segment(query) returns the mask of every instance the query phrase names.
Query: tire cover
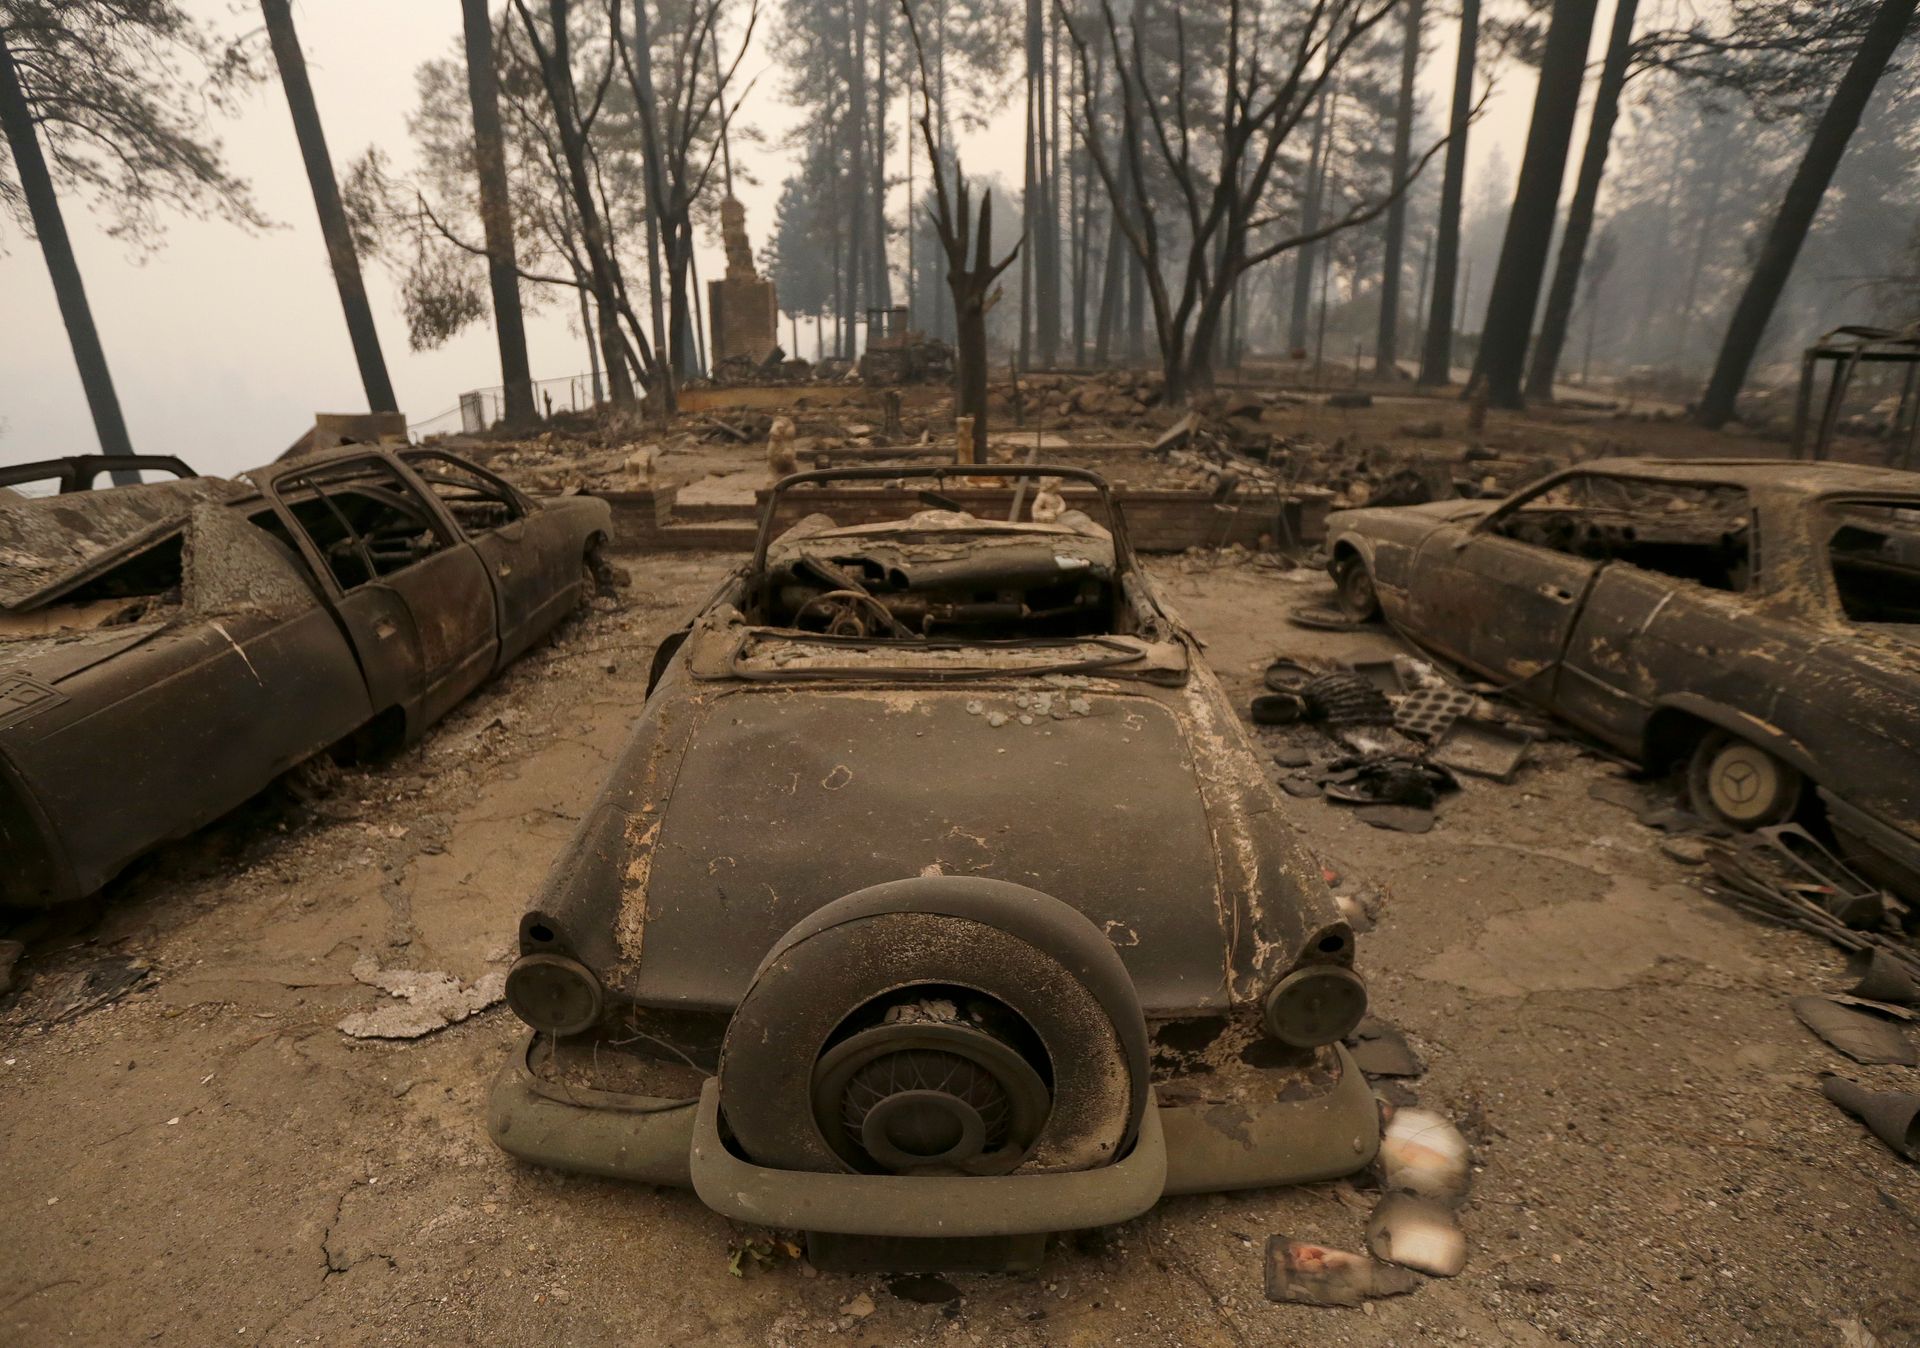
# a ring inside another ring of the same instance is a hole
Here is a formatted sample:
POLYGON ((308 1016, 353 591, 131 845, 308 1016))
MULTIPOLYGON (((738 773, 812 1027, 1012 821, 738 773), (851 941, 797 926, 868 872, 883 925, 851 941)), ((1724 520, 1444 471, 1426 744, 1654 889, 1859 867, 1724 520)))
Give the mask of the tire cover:
POLYGON ((719 1071, 723 1112, 746 1155, 774 1168, 834 1172, 848 1169, 820 1135, 809 1104, 813 1066, 831 1034, 852 1011, 876 998, 914 985, 947 984, 969 988, 1003 1002, 1028 1023, 1047 1050, 1053 1077, 1053 1111, 1021 1172, 1093 1168, 1116 1160, 1130 1145, 1144 1110, 1149 1073, 1143 1012, 1122 963, 1100 931, 1070 906, 1022 886, 980 879, 932 877, 877 886, 828 904, 798 924, 768 954, 728 1028, 719 1071))

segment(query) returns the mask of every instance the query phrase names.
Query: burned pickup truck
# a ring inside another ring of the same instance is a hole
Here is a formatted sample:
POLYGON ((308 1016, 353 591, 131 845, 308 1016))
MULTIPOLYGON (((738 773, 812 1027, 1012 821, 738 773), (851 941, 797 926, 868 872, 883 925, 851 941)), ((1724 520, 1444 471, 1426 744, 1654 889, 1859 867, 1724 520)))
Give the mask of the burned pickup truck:
POLYGON ((1356 618, 1381 613, 1410 638, 1535 702, 1653 770, 1684 767, 1695 811, 1738 829, 1776 825, 1803 808, 1823 810, 1851 861, 1907 895, 1920 894, 1920 477, 1832 463, 1595 461, 1554 475, 1502 502, 1448 502, 1337 513, 1328 520, 1329 561, 1345 607, 1356 618))
POLYGON ((90 895, 147 849, 215 820, 307 757, 352 740, 383 747, 410 741, 574 610, 590 582, 595 550, 611 531, 606 503, 585 498, 535 502, 476 466, 433 449, 382 451, 358 448, 282 463, 246 482, 201 477, 41 496, 0 496, 0 904, 39 906, 90 895))
POLYGON ((555 1167, 693 1189, 710 1208, 739 1221, 805 1231, 813 1261, 829 1268, 986 1269, 1031 1266, 1050 1233, 1123 1221, 1173 1194, 1342 1176, 1367 1165, 1379 1144, 1377 1106, 1340 1042, 1365 1011, 1353 940, 1192 636, 1166 609, 1138 565, 1103 480, 1074 468, 950 468, 813 471, 782 480, 764 508, 756 552, 660 652, 652 690, 614 774, 523 918, 506 998, 534 1033, 491 1090, 489 1130, 506 1151, 555 1167), (964 476, 1008 481, 1054 475, 1089 486, 1107 525, 1070 509, 1044 524, 980 518, 937 489, 964 476), (809 513, 773 539, 774 527, 848 480, 906 490, 834 493, 843 514, 860 495, 899 503, 858 524, 809 513))

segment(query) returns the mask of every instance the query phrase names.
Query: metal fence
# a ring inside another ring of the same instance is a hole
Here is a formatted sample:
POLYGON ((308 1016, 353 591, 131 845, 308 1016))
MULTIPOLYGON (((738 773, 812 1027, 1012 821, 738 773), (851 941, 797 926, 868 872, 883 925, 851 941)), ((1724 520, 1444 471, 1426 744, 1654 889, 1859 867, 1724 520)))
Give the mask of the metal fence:
MULTIPOLYGON (((503 419, 505 411, 505 386, 496 386, 461 393, 456 407, 408 427, 409 435, 416 440, 437 435, 483 432, 503 419)), ((589 411, 605 400, 604 386, 599 378, 589 373, 574 376, 533 381, 535 413, 545 420, 559 413, 589 411)))

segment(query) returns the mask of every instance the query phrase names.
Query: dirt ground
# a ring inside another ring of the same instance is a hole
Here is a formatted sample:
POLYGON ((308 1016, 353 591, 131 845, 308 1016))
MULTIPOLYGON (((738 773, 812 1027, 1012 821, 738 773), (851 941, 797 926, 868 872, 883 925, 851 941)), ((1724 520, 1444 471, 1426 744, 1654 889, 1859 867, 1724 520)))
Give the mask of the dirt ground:
MULTIPOLYGON (((1615 766, 1556 742, 1511 786, 1471 783, 1426 837, 1376 831, 1318 800, 1289 803, 1301 836, 1333 869, 1385 892, 1379 925, 1359 942, 1377 1013, 1405 1030, 1429 1069, 1411 1089, 1465 1127, 1476 1153, 1465 1274, 1356 1311, 1270 1304, 1262 1295, 1262 1246, 1276 1232, 1357 1249, 1372 1196, 1361 1182, 1171 1201, 1119 1229, 1064 1240, 1032 1276, 952 1278, 953 1299, 931 1305, 899 1294, 943 1288, 822 1274, 779 1254, 729 1270, 743 1237, 689 1195, 568 1177, 521 1166, 492 1148, 481 1121, 485 1086, 521 1036, 504 1005, 412 1042, 353 1041, 335 1025, 382 998, 353 974, 356 961, 475 979, 504 969, 518 913, 612 764, 643 693, 651 646, 707 594, 728 559, 690 556, 636 561, 634 587, 533 654, 398 759, 273 792, 222 824, 164 850, 114 886, 101 907, 38 932, 15 999, 0 1004, 0 1343, 523 1343, 1076 1345, 1794 1343, 1920 1343, 1920 1170, 1901 1162, 1818 1095, 1817 1073, 1846 1066, 1795 1022, 1787 997, 1837 987, 1840 959, 1825 945, 1728 914, 1625 812, 1588 794, 1615 766)), ((1384 635, 1313 635, 1285 624, 1289 607, 1322 596, 1323 582, 1237 561, 1181 556, 1151 564, 1243 705, 1273 655, 1362 656, 1391 646, 1384 635)))

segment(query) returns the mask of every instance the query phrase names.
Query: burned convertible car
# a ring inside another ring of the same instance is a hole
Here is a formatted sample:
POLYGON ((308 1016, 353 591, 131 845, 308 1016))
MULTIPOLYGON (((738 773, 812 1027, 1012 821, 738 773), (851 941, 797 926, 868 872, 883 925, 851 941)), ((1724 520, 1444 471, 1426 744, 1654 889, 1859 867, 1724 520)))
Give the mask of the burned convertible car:
POLYGON ((588 498, 533 502, 475 465, 434 450, 375 451, 357 448, 287 462, 256 474, 258 485, 207 477, 36 497, 0 495, 0 903, 42 906, 89 895, 150 847, 211 822, 311 755, 356 738, 379 747, 410 741, 578 606, 594 550, 610 531, 608 505, 588 498))
POLYGON ((1081 469, 951 468, 814 471, 783 480, 764 507, 756 551, 656 659, 656 681, 616 771, 523 918, 506 997, 535 1032, 491 1090, 489 1130, 505 1150, 554 1167, 692 1188, 709 1207, 739 1221, 804 1231, 815 1264, 839 1269, 1005 1269, 1036 1263, 1048 1234, 1140 1215, 1165 1194, 1321 1180, 1366 1166, 1379 1146, 1376 1103, 1341 1044, 1366 1007, 1352 939, 1197 646, 1138 568, 1104 481, 1081 469), (1076 484, 1110 527, 1074 510, 1043 524, 980 519, 937 490, 876 492, 845 483, 941 488, 965 475, 1002 480, 1054 476, 1076 484))
POLYGON ((1821 806, 1850 861, 1908 895, 1920 894, 1920 477, 1834 463, 1595 461, 1554 475, 1502 502, 1446 502, 1337 513, 1328 520, 1329 560, 1345 606, 1357 618, 1380 612, 1412 639, 1506 686, 1654 770, 1685 766, 1694 809, 1735 828, 1777 825, 1805 805, 1821 806))

